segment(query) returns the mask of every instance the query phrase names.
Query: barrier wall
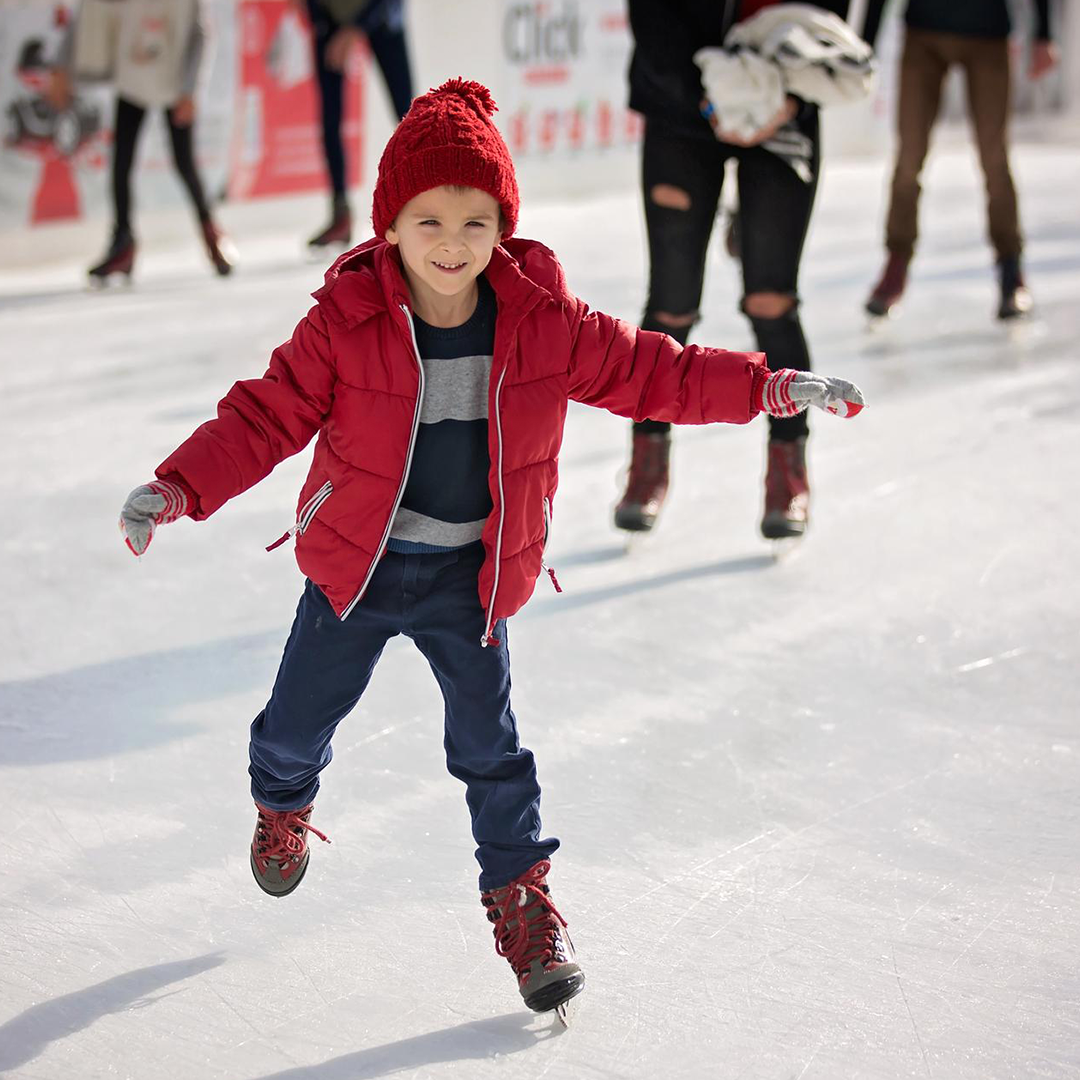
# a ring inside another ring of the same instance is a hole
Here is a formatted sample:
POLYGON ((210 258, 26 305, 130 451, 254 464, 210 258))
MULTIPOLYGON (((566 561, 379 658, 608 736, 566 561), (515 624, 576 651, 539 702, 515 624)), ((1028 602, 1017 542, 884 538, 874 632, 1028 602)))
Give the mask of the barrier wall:
MULTIPOLYGON (((641 135, 641 120, 626 110, 626 73, 631 47, 624 0, 408 0, 409 33, 417 91, 461 73, 489 84, 500 107, 497 119, 514 154, 522 187, 529 195, 589 193, 636 184, 635 146, 641 135)), ((210 190, 233 201, 325 189, 309 37, 302 18, 283 0, 206 0, 212 42, 198 99, 197 154, 210 190)), ((113 102, 108 89, 81 88, 74 108, 57 117, 40 96, 73 0, 0 0, 0 110, 3 116, 3 144, 0 148, 0 234, 54 222, 107 220, 107 190, 113 102)), ((881 77, 875 98, 863 105, 828 110, 824 119, 829 155, 885 152, 889 142, 900 37, 896 2, 879 41, 881 77)), ((351 183, 369 184, 393 120, 381 82, 364 50, 357 50, 350 63, 345 132, 351 183)), ((1020 108, 1051 116, 1075 108, 1080 92, 1080 13, 1057 0, 1053 8, 1063 48, 1064 71, 1037 88, 1019 79, 1016 97, 1020 108)), ((170 168, 164 123, 154 116, 141 142, 137 189, 140 211, 181 206, 183 200, 170 168)), ((1025 46, 1021 32, 1016 43, 1020 61, 1025 46)), ((961 112, 955 86, 952 111, 961 112)))

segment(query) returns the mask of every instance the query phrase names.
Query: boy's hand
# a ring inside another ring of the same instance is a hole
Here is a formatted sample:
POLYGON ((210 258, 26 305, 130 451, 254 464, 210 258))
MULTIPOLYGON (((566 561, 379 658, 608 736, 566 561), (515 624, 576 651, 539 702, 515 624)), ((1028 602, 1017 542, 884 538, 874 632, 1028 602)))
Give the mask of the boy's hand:
POLYGON ((168 481, 156 480, 149 484, 138 487, 131 492, 120 513, 119 527, 130 550, 137 556, 143 554, 151 542, 156 526, 172 522, 185 515, 192 509, 194 501, 190 492, 180 484, 168 481))
POLYGON ((811 405, 838 416, 849 418, 861 411, 865 404, 861 391, 853 384, 845 380, 821 376, 814 373, 783 369, 769 375, 762 385, 760 408, 773 417, 789 417, 797 414, 811 405))

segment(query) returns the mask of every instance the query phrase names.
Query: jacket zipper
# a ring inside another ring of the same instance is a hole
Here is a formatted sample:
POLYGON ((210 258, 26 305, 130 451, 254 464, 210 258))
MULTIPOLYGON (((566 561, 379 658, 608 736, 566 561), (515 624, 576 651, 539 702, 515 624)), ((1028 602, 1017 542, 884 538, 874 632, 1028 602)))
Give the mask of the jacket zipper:
POLYGON ((500 572, 502 539, 505 516, 505 502, 503 480, 503 440, 500 410, 499 406, 501 390, 509 365, 507 364, 499 377, 494 398, 495 416, 498 447, 499 522, 496 539, 494 577, 485 629, 480 641, 481 647, 486 647, 490 644, 498 645, 499 641, 490 637, 494 621, 495 602, 500 572))
POLYGON ((304 534, 320 507, 332 493, 333 489, 332 482, 326 481, 304 505, 298 513, 296 523, 277 540, 265 549, 270 552, 284 543, 291 537, 304 534))
POLYGON ((413 456, 420 420, 425 381, 414 324, 407 305, 399 304, 400 308, 404 314, 408 323, 419 377, 419 388, 405 466, 399 488, 379 546, 366 575, 357 593, 345 608, 340 617, 341 621, 345 620, 362 597, 371 579, 388 542, 394 519, 404 494, 413 456))

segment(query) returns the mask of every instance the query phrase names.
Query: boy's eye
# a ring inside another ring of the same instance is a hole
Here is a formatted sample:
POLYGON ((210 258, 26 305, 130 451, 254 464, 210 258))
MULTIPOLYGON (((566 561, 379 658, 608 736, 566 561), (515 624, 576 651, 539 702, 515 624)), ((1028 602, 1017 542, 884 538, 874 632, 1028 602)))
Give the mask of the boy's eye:
POLYGON ((424 226, 429 225, 438 225, 438 221, 433 219, 427 219, 420 222, 419 224, 424 226))
POLYGON ((473 227, 484 228, 486 223, 482 222, 474 221, 470 221, 466 223, 468 226, 473 227))

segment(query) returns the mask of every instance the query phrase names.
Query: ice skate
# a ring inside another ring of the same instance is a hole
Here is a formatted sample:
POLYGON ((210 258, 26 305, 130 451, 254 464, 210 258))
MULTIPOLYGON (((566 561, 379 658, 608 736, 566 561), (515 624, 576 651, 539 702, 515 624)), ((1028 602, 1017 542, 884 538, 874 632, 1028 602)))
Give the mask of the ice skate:
POLYGON ((202 221, 200 227, 210 260, 219 276, 226 276, 231 273, 237 261, 238 256, 235 246, 229 237, 210 218, 202 221))
POLYGON ((351 245, 352 233, 352 219, 350 207, 343 199, 335 199, 332 205, 331 220, 323 229, 312 237, 307 244, 309 255, 316 257, 333 250, 345 250, 351 245))
POLYGON ((895 316, 905 288, 909 259, 901 255, 890 253, 881 277, 864 306, 873 321, 895 316))
POLYGON ((314 805, 294 810, 279 812, 267 809, 256 803, 258 817, 250 852, 250 864, 256 883, 268 894, 279 897, 287 895, 297 888, 306 873, 310 855, 307 842, 307 833, 312 833, 325 842, 329 842, 327 836, 309 824, 314 805))
POLYGON ((550 861, 542 860, 505 887, 483 893, 481 898, 489 921, 493 924, 496 952, 508 960, 517 978, 519 990, 526 1006, 537 1012, 555 1011, 563 1024, 569 1023, 567 1003, 584 989, 584 975, 577 963, 572 943, 566 929, 567 924, 552 902, 546 876, 550 869, 550 861))
POLYGON ((133 270, 136 246, 133 236, 129 230, 119 228, 114 231, 108 250, 102 261, 88 270, 89 283, 92 288, 103 288, 113 280, 121 279, 126 283, 130 283, 133 270))
POLYGON ((653 528, 664 503, 669 485, 670 434, 666 432, 637 433, 633 435, 632 458, 625 491, 614 512, 615 527, 632 532, 647 532, 653 528))
POLYGON ((1024 282, 1021 270, 1019 257, 1010 257, 999 260, 998 267, 1001 294, 997 315, 998 319, 1004 321, 1019 320, 1029 318, 1033 311, 1033 301, 1031 295, 1024 282))
POLYGON ((766 540, 781 541, 802 537, 808 525, 809 489, 805 458, 805 437, 790 442, 770 441, 768 448, 768 462, 765 483, 765 504, 761 531, 766 540))

